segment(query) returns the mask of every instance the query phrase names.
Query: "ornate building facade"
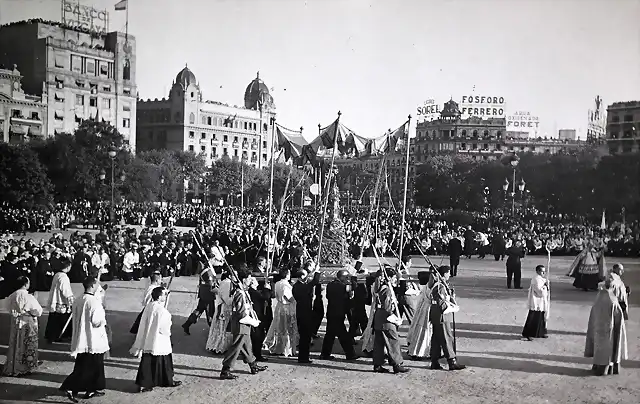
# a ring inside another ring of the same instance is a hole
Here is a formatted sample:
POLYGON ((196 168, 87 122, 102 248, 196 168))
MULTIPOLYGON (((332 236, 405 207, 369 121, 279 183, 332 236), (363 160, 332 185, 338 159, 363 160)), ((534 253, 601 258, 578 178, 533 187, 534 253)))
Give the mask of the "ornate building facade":
POLYGON ((258 75, 246 88, 244 96, 244 107, 232 106, 216 101, 205 100, 195 75, 186 66, 177 75, 172 85, 168 98, 138 101, 137 142, 140 150, 165 149, 189 151, 204 155, 207 165, 224 156, 261 168, 269 164, 273 118, 275 118, 275 105, 268 88, 258 75))
POLYGON ((607 110, 607 121, 606 130, 608 150, 610 154, 629 153, 636 153, 640 151, 640 101, 632 101, 628 102, 617 102, 610 105, 607 110))
POLYGON ((22 89, 22 76, 15 66, 13 70, 8 70, 0 69, 0 141, 16 144, 23 143, 35 138, 41 138, 46 135, 47 120, 47 107, 43 96, 35 96, 27 95, 22 89))
POLYGON ((17 65, 23 75, 22 86, 26 93, 42 97, 47 106, 45 132, 48 137, 65 132, 72 133, 84 119, 102 120, 111 124, 128 140, 131 150, 135 152, 136 93, 136 42, 133 36, 111 31, 105 35, 78 30, 60 23, 40 20, 28 20, 0 26, 0 64, 6 66, 17 65))

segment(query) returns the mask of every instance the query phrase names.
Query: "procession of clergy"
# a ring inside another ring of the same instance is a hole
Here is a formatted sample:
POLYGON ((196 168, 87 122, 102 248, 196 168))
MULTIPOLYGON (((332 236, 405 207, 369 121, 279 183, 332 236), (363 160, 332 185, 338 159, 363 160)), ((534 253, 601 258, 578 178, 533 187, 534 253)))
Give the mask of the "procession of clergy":
MULTIPOLYGON (((459 309, 449 278, 452 274, 449 266, 431 267, 430 271, 418 272, 418 283, 405 280, 412 258, 402 257, 399 268, 384 265, 363 284, 345 270, 338 271, 335 279, 326 285, 326 330, 320 356, 320 360, 331 360, 334 341, 337 336, 348 360, 357 360, 354 336, 362 335, 362 352, 373 359, 373 371, 379 373, 405 373, 398 330, 405 316, 410 325, 407 336, 408 356, 415 360, 428 359, 432 370, 443 370, 440 359, 447 359, 449 370, 461 370, 466 367, 456 361, 454 315, 459 309), (349 319, 350 329, 345 326, 345 317, 349 319), (368 317, 365 305, 371 305, 368 317), (384 367, 387 361, 393 370, 384 367)), ((237 379, 232 370, 240 354, 253 375, 268 368, 257 363, 268 361, 262 354, 263 348, 273 355, 296 356, 299 363, 311 363, 309 351, 324 316, 323 291, 316 262, 308 260, 293 278, 289 269, 283 269, 270 281, 267 276, 268 266, 265 257, 258 257, 255 270, 249 270, 243 261, 222 267, 215 265, 215 258, 202 258, 206 268, 199 276, 198 306, 181 327, 188 336, 190 327, 204 313, 211 327, 206 346, 209 351, 224 355, 220 379, 237 379)), ((103 304, 107 286, 90 276, 83 281, 84 294, 74 298, 68 275, 72 263, 63 257, 62 268, 54 277, 49 295, 45 339, 50 342, 71 341, 71 355, 76 359, 73 371, 59 387, 73 403, 80 392, 87 398, 104 395, 105 385, 104 359, 110 348, 111 336, 103 304)), ((593 358, 593 372, 599 375, 619 373, 621 360, 627 357, 625 322, 628 317, 628 291, 621 278, 623 267, 619 263, 606 271, 603 257, 582 254, 571 267, 572 276, 597 276, 600 280, 598 293, 590 313, 584 356, 593 358)), ((141 393, 157 387, 174 387, 182 384, 173 377, 171 333, 171 315, 166 308, 171 280, 166 284, 158 271, 150 276, 140 313, 130 330, 136 337, 130 352, 141 359, 135 382, 141 393)), ((3 369, 3 376, 19 376, 32 373, 41 363, 38 359, 38 318, 43 311, 36 298, 29 293, 29 278, 21 277, 16 291, 8 298, 12 317, 7 360, 3 369)), ((549 282, 544 265, 538 265, 529 289, 529 313, 522 333, 523 339, 546 338, 549 309, 549 282)))

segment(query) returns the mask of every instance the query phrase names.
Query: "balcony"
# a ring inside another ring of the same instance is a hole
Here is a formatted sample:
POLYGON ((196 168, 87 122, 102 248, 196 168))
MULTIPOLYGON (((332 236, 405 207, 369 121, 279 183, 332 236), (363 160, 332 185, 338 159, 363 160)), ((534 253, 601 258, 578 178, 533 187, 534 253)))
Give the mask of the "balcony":
POLYGON ((258 144, 256 143, 252 143, 251 145, 251 149, 254 150, 256 150, 258 148, 258 144))
POLYGON ((240 143, 236 141, 232 142, 232 147, 237 148, 241 147, 240 146, 240 143))

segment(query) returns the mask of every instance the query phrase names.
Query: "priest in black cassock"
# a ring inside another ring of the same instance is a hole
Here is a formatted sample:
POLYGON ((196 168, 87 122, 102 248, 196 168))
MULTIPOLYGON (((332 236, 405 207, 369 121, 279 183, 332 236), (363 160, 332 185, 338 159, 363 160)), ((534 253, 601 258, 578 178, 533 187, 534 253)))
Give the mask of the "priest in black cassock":
POLYGON ((299 279, 293 286, 292 294, 296 302, 296 316, 299 335, 298 358, 298 362, 308 364, 312 363, 309 357, 311 343, 314 332, 313 315, 313 305, 314 289, 319 283, 320 273, 316 272, 317 266, 311 261, 305 265, 305 268, 300 270, 299 279))
MULTIPOLYGON (((260 323, 257 327, 252 327, 250 335, 252 343, 253 353, 257 361, 265 362, 268 360, 262 354, 262 349, 266 334, 273 319, 272 302, 274 295, 271 289, 269 280, 260 282, 254 277, 248 291, 252 301, 253 308, 260 323)), ((258 271, 262 272, 266 269, 265 260, 263 257, 258 257, 258 271)), ((246 265, 242 264, 241 266, 246 268, 246 265)))
POLYGON ((167 296, 166 289, 160 285, 151 291, 151 301, 145 307, 135 341, 130 351, 131 354, 141 358, 136 379, 136 384, 139 388, 139 392, 151 391, 155 387, 176 387, 181 385, 182 383, 173 379, 174 374, 173 369, 171 335, 171 315, 165 306, 167 296))

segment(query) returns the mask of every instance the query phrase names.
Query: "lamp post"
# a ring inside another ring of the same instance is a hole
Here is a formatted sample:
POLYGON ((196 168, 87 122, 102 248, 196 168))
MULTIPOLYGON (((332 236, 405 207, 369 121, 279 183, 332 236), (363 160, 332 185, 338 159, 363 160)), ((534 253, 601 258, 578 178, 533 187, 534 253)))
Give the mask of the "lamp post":
POLYGON ((114 210, 115 188, 115 159, 117 155, 117 152, 113 144, 108 151, 108 155, 111 160, 111 196, 110 217, 110 221, 113 225, 114 217, 114 210))
POLYGON ((161 206, 163 206, 163 193, 164 183, 165 181, 164 176, 161 176, 160 181, 161 187, 160 185, 161 197, 160 203, 161 201, 161 206))
POLYGON ((513 186, 512 195, 512 216, 516 215, 515 214, 515 195, 516 189, 515 191, 516 183, 516 170, 519 161, 516 159, 510 160, 510 164, 513 168, 513 179, 512 188, 513 186))
MULTIPOLYGON (((518 189, 520 193, 521 198, 523 201, 524 203, 524 192, 526 184, 523 178, 522 177, 518 185, 518 189)), ((523 202, 523 206, 524 208, 524 204, 523 202)))

